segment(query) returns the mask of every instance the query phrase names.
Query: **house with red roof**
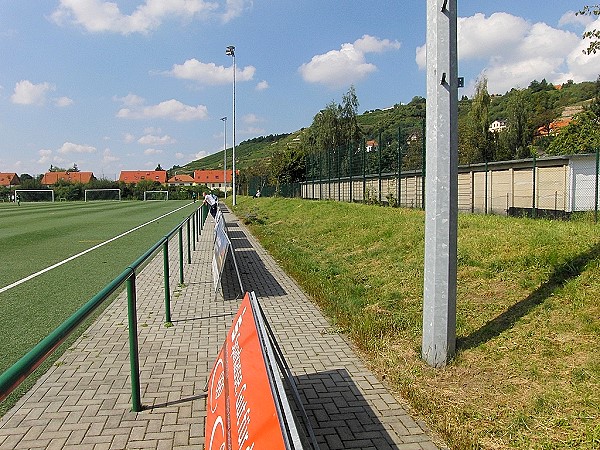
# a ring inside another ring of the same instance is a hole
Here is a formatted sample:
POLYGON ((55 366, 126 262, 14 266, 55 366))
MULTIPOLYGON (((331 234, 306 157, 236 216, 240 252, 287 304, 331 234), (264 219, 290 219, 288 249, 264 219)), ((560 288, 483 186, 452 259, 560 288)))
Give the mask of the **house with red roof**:
POLYGON ((136 184, 143 180, 155 181, 161 184, 167 184, 167 172, 164 170, 159 170, 155 171, 120 171, 119 181, 124 182, 128 184, 136 184))
MULTIPOLYGON (((194 170, 194 180, 197 184, 201 184, 205 185, 212 190, 213 189, 219 189, 223 191, 231 189, 231 183, 233 174, 233 170, 227 170, 225 174, 223 170, 194 170)), ((236 170, 236 174, 238 173, 236 170)))
POLYGON ((171 186, 191 186, 195 184, 195 181, 193 177, 189 175, 185 174, 180 174, 172 177, 168 180, 168 184, 171 186))
POLYGON ((60 181, 65 181, 71 183, 79 183, 86 184, 95 179, 93 172, 70 171, 62 172, 56 172, 46 172, 42 178, 41 183, 42 185, 49 186, 53 185, 60 181))
POLYGON ((20 185, 20 180, 16 173, 4 173, 0 172, 0 186, 11 188, 11 187, 20 185))

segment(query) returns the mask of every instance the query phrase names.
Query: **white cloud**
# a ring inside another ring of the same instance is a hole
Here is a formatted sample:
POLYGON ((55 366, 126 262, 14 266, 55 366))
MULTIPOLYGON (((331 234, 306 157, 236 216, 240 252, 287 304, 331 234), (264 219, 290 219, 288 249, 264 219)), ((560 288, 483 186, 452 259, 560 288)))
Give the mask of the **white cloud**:
MULTIPOLYGON (((213 63, 204 63, 193 58, 194 59, 187 60, 181 65, 175 64, 170 71, 165 72, 165 74, 181 79, 194 81, 206 85, 218 85, 231 83, 233 79, 233 65, 229 67, 219 66, 213 63)), ((236 81, 247 81, 252 80, 256 70, 254 66, 247 66, 242 69, 236 67, 236 81)))
POLYGON ((194 155, 194 159, 199 159, 203 158, 209 154, 207 151, 199 151, 194 155))
POLYGON ((257 84, 255 88, 257 91, 261 91, 265 90, 269 88, 269 85, 267 81, 263 80, 258 83, 257 84))
MULTIPOLYGON (((501 93, 516 87, 526 87, 534 79, 544 79, 553 83, 561 83, 571 79, 577 82, 596 78, 600 59, 581 54, 581 50, 585 47, 579 35, 572 32, 555 28, 541 22, 531 23, 522 18, 505 13, 494 13, 488 17, 479 13, 469 17, 458 19, 458 55, 463 67, 481 67, 480 71, 473 79, 483 74, 487 77, 490 92, 501 93)), ((421 70, 426 68, 426 45, 416 49, 416 61, 421 70)))
POLYGON ((194 106, 185 105, 177 100, 171 99, 160 103, 156 105, 144 106, 138 103, 129 107, 120 109, 115 116, 120 118, 139 119, 169 119, 177 121, 205 120, 208 116, 208 112, 206 106, 202 105, 194 106))
POLYGON ((178 153, 174 153, 176 154, 174 155, 177 160, 182 160, 186 157, 185 156, 183 153, 179 152, 176 152, 178 153))
POLYGON ((47 93, 56 90, 54 86, 47 82, 36 84, 34 84, 28 80, 23 80, 16 83, 13 94, 11 97, 11 101, 16 104, 29 105, 41 105, 45 103, 47 93))
POLYGON ((164 145, 176 143, 176 140, 168 135, 160 136, 153 135, 148 133, 147 135, 140 137, 137 142, 143 145, 164 145))
POLYGON ((52 154, 53 154, 52 150, 46 149, 42 149, 38 151, 38 153, 40 157, 37 162, 40 164, 46 164, 52 161, 52 154))
POLYGON ((61 107, 65 107, 69 106, 73 104, 73 100, 71 98, 62 96, 64 97, 60 97, 54 100, 56 106, 61 107))
POLYGON ((248 113, 250 114, 247 114, 242 117, 242 121, 247 124, 253 124, 263 121, 259 117, 252 113, 248 113))
POLYGON ((126 143, 130 143, 134 141, 135 141, 135 137, 133 134, 127 133, 123 135, 123 141, 126 143))
POLYGON ((118 96, 113 97, 113 100, 121 103, 125 106, 127 106, 131 107, 143 105, 145 103, 145 99, 141 97, 131 93, 130 93, 124 97, 116 97, 118 96))
POLYGON ((120 160, 120 158, 114 155, 109 148, 106 148, 103 153, 103 157, 102 159, 103 163, 108 164, 115 162, 120 160))
POLYGON ((65 154, 78 153, 78 154, 85 153, 96 153, 96 148, 92 146, 87 145, 75 144, 70 142, 66 142, 56 151, 61 154, 65 154))
POLYGON ((573 11, 568 11, 560 18, 559 22, 559 26, 574 25, 584 27, 590 24, 594 21, 594 17, 587 15, 578 15, 573 11))
POLYGON ((299 71, 305 81, 312 83, 318 83, 333 87, 344 87, 361 80, 378 69, 375 65, 367 62, 365 57, 366 53, 379 53, 388 50, 400 49, 400 42, 386 39, 382 40, 368 35, 364 36, 353 43, 346 43, 342 45, 340 50, 333 50, 323 54, 314 56, 311 61, 300 66, 299 71))
POLYGON ((81 27, 88 32, 97 33, 105 32, 126 35, 137 33, 146 34, 160 27, 165 20, 174 17, 185 21, 216 18, 226 23, 237 17, 241 16, 245 10, 251 9, 254 3, 250 0, 227 0, 223 7, 217 1, 203 0, 146 0, 138 5, 130 14, 124 14, 119 8, 118 3, 99 0, 60 0, 60 4, 52 13, 50 17, 56 24, 61 25, 69 23, 81 27))
POLYGON ((159 149, 149 148, 145 150, 144 149, 144 154, 147 155, 153 155, 162 154, 163 152, 163 151, 159 149))

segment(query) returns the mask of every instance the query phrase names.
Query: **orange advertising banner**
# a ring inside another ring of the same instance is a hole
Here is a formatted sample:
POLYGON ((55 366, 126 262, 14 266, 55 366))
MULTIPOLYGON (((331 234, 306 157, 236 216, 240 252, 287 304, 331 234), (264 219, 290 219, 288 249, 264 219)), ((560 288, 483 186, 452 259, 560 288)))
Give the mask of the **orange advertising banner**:
POLYGON ((280 417, 278 412, 260 339, 255 316, 258 312, 251 301, 250 294, 246 293, 210 375, 208 382, 207 411, 205 431, 205 450, 256 450, 260 449, 279 450, 287 449, 280 417))

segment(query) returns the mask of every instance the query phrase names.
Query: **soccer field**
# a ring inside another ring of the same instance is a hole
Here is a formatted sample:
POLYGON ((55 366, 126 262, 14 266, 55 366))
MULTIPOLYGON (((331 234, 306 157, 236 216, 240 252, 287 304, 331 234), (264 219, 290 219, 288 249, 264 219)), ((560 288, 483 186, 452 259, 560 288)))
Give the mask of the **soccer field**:
POLYGON ((0 251, 3 259, 0 274, 0 290, 26 277, 170 212, 175 211, 126 235, 30 280, 0 293, 0 310, 2 314, 2 338, 0 342, 0 373, 5 370, 124 270, 129 265, 194 211, 199 205, 184 201, 154 202, 78 202, 46 203, 0 204, 0 251))

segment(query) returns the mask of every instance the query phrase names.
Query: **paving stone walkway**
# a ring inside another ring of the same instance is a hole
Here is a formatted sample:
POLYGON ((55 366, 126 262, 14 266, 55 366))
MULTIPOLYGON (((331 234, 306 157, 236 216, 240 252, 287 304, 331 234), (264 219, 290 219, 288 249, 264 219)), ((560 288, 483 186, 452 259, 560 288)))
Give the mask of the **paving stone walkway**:
MULTIPOLYGON (((212 278, 213 221, 209 218, 192 254, 192 264, 184 263, 184 286, 178 286, 179 264, 176 245, 170 245, 172 303, 171 312, 173 327, 164 327, 163 257, 159 253, 137 277, 141 395, 143 412, 131 412, 131 395, 126 295, 121 294, 0 422, 0 449, 204 449, 205 394, 203 390, 209 373, 239 304, 240 292, 232 263, 227 263, 223 289, 215 295, 212 278)), ((225 209, 225 215, 244 289, 256 293, 293 373, 321 449, 372 449, 429 450, 444 448, 435 444, 424 424, 408 413, 406 405, 396 400, 364 365, 344 337, 336 332, 299 287, 293 282, 239 221, 225 209)))

